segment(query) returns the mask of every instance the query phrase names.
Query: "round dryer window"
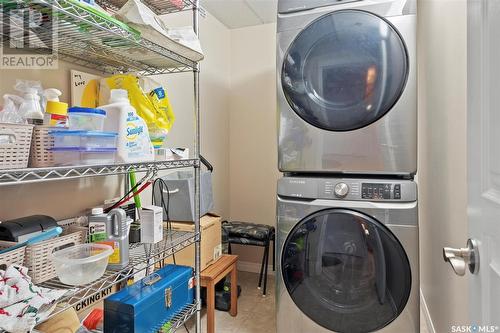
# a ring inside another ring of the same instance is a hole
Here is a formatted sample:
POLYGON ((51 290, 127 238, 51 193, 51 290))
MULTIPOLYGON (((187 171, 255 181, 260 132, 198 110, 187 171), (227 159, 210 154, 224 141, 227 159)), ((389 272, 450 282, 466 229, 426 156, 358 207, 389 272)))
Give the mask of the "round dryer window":
POLYGON ((298 35, 289 48, 284 59, 281 76, 283 90, 288 103, 299 116, 313 126, 332 131, 349 131, 364 127, 376 121, 389 112, 402 94, 408 77, 409 65, 406 47, 400 35, 393 25, 386 20, 372 13, 358 10, 341 10, 324 15, 309 25, 298 35))
POLYGON ((409 261, 401 244, 388 228, 369 216, 355 211, 344 209, 328 209, 314 214, 301 221, 290 233, 284 244, 281 266, 283 279, 289 294, 297 307, 313 321, 331 331, 345 333, 363 333, 376 331, 386 326, 398 317, 405 307, 411 293, 411 271, 409 261))

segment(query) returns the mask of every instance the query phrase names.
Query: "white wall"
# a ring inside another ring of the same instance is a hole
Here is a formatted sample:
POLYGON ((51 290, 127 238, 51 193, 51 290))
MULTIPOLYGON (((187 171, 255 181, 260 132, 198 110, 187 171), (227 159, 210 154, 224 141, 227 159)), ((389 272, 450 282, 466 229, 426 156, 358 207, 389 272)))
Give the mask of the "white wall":
MULTIPOLYGON (((230 110, 230 216, 232 220, 237 220, 271 225, 275 225, 276 199, 276 182, 279 174, 277 167, 276 89, 276 24, 268 24, 231 30, 231 87, 230 110)), ((251 247, 241 247, 233 246, 234 252, 240 255, 239 260, 245 262, 260 262, 262 255, 262 250, 251 247)))
MULTIPOLYGON (((208 14, 206 18, 200 20, 201 40, 206 57, 202 64, 201 88, 202 122, 202 152, 212 163, 216 170, 214 174, 215 211, 225 217, 229 216, 229 152, 227 148, 229 140, 229 107, 230 33, 225 26, 208 14)), ((0 221, 32 214, 47 214, 59 219, 86 213, 89 207, 102 204, 103 200, 117 196, 122 187, 118 181, 119 177, 105 177, 66 181, 56 181, 39 184, 0 187, 0 221)), ((192 148, 194 128, 193 107, 193 82, 191 72, 157 77, 166 87, 176 115, 176 122, 168 140, 168 145, 174 147, 187 146, 192 148)), ((69 70, 76 67, 66 63, 60 63, 60 69, 50 71, 0 70, 0 95, 11 91, 16 78, 42 80, 45 87, 55 87, 64 91, 62 101, 69 101, 69 70)), ((190 25, 190 13, 185 12, 177 15, 167 16, 167 24, 171 26, 182 25, 190 25)), ((150 194, 146 192, 142 199, 147 203, 150 199, 150 194)))
POLYGON ((468 324, 468 308, 467 279, 454 274, 450 266, 441 259, 443 246, 464 247, 467 237, 467 232, 466 117, 467 26, 466 7, 466 0, 422 0, 418 2, 419 78, 419 163, 418 168, 419 188, 421 255, 421 287, 436 333, 451 332, 451 325, 468 324))

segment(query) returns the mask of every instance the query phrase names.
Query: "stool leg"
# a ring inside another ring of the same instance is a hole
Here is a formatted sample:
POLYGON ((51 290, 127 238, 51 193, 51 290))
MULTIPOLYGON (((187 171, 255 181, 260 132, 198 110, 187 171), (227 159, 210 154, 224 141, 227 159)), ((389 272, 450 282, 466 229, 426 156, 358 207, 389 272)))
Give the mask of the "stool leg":
POLYGON ((265 249, 266 256, 264 272, 264 283, 263 296, 266 296, 267 287, 268 271, 269 253, 269 247, 270 245, 268 241, 266 248, 265 249))
POLYGON ((232 254, 232 251, 231 244, 232 243, 228 242, 228 254, 232 254))
POLYGON ((207 285, 207 333, 215 333, 215 283, 211 280, 207 285))
POLYGON ((265 262, 266 258, 266 251, 264 246, 264 250, 262 260, 260 272, 259 278, 258 289, 260 289, 261 288, 263 275, 265 262))

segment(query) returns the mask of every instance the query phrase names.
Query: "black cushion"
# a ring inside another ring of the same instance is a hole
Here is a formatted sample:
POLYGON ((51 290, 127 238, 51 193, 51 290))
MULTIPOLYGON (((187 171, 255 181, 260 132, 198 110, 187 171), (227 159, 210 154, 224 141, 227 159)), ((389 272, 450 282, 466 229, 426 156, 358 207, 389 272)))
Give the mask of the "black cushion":
POLYGON ((265 246, 269 240, 274 240, 275 228, 272 226, 261 224, 252 223, 237 221, 223 221, 222 227, 228 235, 228 239, 230 243, 237 244, 251 245, 260 246, 265 246))

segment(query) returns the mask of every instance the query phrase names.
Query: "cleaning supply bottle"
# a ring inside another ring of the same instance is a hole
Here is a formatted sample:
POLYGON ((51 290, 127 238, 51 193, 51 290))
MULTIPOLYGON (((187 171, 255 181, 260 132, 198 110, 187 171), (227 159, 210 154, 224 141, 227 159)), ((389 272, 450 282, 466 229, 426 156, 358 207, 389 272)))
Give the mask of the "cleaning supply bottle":
POLYGON ((46 100, 45 109, 44 124, 54 127, 67 127, 68 123, 68 115, 67 117, 68 109, 68 104, 59 101, 59 96, 62 94, 60 90, 54 88, 44 89, 44 95, 46 100))
POLYGON ((27 88, 23 97, 23 101, 20 106, 19 110, 19 114, 30 124, 38 125, 42 125, 44 117, 42 111, 40 104, 40 98, 36 89, 32 88, 27 88))
POLYGON ((23 99, 16 95, 6 94, 3 95, 4 103, 3 110, 0 114, 0 122, 21 124, 25 123, 24 119, 19 113, 19 106, 23 103, 23 99))
POLYGON ((93 208, 90 216, 89 217, 89 241, 111 246, 114 250, 113 254, 109 257, 108 269, 121 269, 127 266, 129 262, 129 243, 128 239, 129 233, 129 228, 132 221, 131 219, 127 218, 125 211, 119 208, 111 210, 108 214, 105 215, 102 208, 93 208))
POLYGON ((145 121, 138 115, 134 107, 130 104, 127 91, 122 89, 112 89, 110 92, 110 104, 99 107, 107 112, 107 117, 104 124, 104 131, 118 132, 118 146, 117 157, 120 162, 129 163, 152 161, 154 160, 154 150, 150 138, 148 128, 145 121))

